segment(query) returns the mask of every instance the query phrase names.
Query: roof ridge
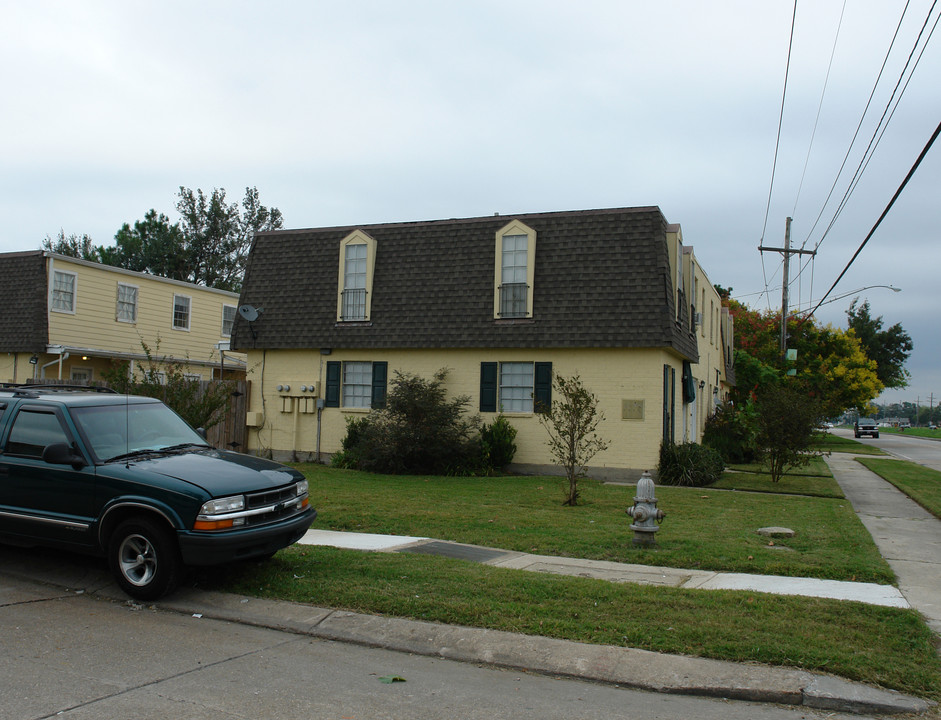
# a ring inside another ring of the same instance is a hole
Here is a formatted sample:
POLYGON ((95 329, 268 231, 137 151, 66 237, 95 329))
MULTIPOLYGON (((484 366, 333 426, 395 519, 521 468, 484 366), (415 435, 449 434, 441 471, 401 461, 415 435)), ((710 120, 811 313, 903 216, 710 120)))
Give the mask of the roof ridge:
POLYGON ((647 206, 605 208, 582 210, 535 212, 508 214, 496 213, 492 215, 457 218, 442 218, 431 220, 383 222, 272 230, 259 232, 256 236, 310 233, 314 231, 363 230, 374 228, 392 229, 405 227, 428 226, 443 224, 472 224, 492 221, 499 218, 509 221, 515 219, 573 217, 593 215, 608 215, 622 213, 642 213, 657 212, 663 215, 658 205, 647 206))

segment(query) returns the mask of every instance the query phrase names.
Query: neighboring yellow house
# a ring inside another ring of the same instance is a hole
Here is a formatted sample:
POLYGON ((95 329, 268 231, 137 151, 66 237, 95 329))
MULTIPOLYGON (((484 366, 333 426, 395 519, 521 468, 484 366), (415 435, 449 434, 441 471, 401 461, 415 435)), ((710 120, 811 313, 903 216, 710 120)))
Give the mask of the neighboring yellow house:
POLYGON ((45 251, 0 253, 0 305, 5 309, 0 318, 0 381, 25 383, 42 379, 72 380, 78 383, 101 380, 103 372, 122 360, 139 369, 146 358, 142 343, 149 347, 155 359, 166 357, 184 361, 186 373, 198 379, 244 378, 245 355, 227 352, 238 302, 237 294, 82 260, 45 251))
POLYGON ((592 460, 592 476, 632 478, 657 466, 661 441, 699 440, 707 417, 731 384, 731 320, 691 251, 683 246, 680 226, 668 224, 657 207, 517 215, 268 232, 257 235, 248 263, 232 347, 247 353, 251 392, 249 400, 249 451, 281 459, 324 460, 340 448, 348 419, 382 406, 396 370, 429 377, 438 369, 449 368, 446 386, 451 395, 467 395, 486 423, 502 411, 518 431, 514 469, 526 472, 554 471, 537 413, 540 403, 552 403, 552 375, 577 375, 598 396, 605 419, 598 430, 611 446, 592 460))

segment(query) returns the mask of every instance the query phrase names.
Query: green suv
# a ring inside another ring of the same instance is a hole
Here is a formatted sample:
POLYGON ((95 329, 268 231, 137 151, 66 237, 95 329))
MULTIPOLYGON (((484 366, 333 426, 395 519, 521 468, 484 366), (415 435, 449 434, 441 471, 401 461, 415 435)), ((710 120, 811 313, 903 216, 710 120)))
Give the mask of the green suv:
POLYGON ((267 557, 301 539, 317 515, 308 500, 308 483, 297 470, 260 458, 211 448, 202 437, 163 403, 151 398, 48 386, 1 386, 0 391, 0 540, 18 545, 44 545, 104 555, 119 586, 131 597, 147 601, 174 589, 184 566, 213 565, 242 559, 267 557))

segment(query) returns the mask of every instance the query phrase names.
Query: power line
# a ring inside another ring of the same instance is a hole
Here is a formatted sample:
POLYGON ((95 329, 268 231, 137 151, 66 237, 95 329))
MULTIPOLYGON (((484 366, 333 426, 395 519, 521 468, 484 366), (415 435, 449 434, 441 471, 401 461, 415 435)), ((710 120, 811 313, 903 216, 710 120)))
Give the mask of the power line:
POLYGON ((797 0, 794 1, 785 76, 776 140, 772 171, 765 217, 759 245, 763 243, 770 212, 770 207, 772 195, 782 128, 784 111, 787 91, 787 86, 790 64, 791 54, 793 46, 794 32, 796 20, 797 0))
POLYGON ((873 235, 897 200, 941 132, 941 122, 935 130, 890 201, 876 222, 850 260, 824 296, 799 324, 812 315, 823 303, 846 273, 873 235))
MULTIPOLYGON (((930 19, 931 14, 937 4, 935 0, 931 6, 895 85, 867 147, 841 201, 821 238, 817 243, 818 248, 830 231, 845 208, 848 201, 858 185, 864 171, 875 152, 876 148, 880 142, 889 121, 894 114, 894 109, 890 112, 894 100, 896 108, 909 82, 905 82, 902 93, 898 93, 900 87, 930 19)), ((924 46, 909 74, 910 79, 924 51, 924 46)), ((929 39, 934 29, 932 28, 929 39)))
MULTIPOLYGON (((827 71, 819 102, 814 125, 799 185, 795 199, 792 215, 796 215, 797 206, 808 166, 820 117, 838 42, 846 5, 846 0, 844 0, 832 48, 827 71)), ((805 240, 801 247, 803 249, 807 241, 805 240)))
MULTIPOLYGON (((823 215, 846 165, 847 161, 861 129, 864 120, 875 95, 876 90, 887 65, 889 57, 896 41, 910 2, 906 2, 891 42, 883 60, 882 65, 875 81, 870 95, 840 167, 817 217, 810 229, 802 247, 804 247, 823 215)), ((815 245, 819 248, 823 238, 815 245)))

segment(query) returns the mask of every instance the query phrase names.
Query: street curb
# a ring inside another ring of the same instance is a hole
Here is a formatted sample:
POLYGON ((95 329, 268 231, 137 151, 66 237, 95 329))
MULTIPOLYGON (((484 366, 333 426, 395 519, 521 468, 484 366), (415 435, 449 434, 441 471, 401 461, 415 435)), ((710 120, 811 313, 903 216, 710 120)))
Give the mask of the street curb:
MULTIPOLYGON (((206 591, 184 590, 154 604, 157 609, 285 631, 331 641, 344 642, 439 658, 530 671, 552 676, 567 677, 659 693, 680 694, 802 706, 809 708, 864 714, 924 713, 936 704, 918 698, 838 678, 795 669, 663 654, 631 648, 595 645, 508 632, 346 612, 295 603, 206 591)), ((120 600, 124 596, 113 588, 113 592, 104 589, 96 593, 120 600)))

